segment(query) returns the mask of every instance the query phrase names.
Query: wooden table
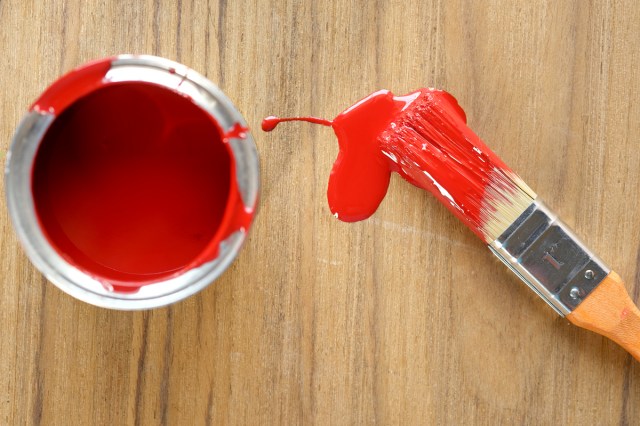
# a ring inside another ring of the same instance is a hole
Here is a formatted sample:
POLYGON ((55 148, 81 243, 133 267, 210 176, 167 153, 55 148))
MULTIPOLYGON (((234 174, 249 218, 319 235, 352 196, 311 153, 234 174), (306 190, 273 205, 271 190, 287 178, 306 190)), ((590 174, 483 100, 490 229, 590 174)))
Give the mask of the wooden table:
POLYGON ((172 307, 137 313, 107 311, 76 301, 48 283, 27 260, 14 235, 5 208, 1 209, 0 354, 0 424, 114 425, 119 424, 535 424, 637 424, 640 419, 640 365, 612 342, 573 326, 559 317, 492 257, 480 241, 430 196, 394 176, 388 196, 374 217, 355 225, 338 222, 329 212, 324 191, 338 148, 331 129, 301 124, 284 125, 271 135, 260 132, 258 123, 267 114, 311 114, 331 118, 358 99, 381 87, 401 94, 425 85, 451 90, 468 113, 470 126, 548 202, 624 278, 636 303, 640 295, 640 185, 638 137, 640 126, 640 9, 635 1, 584 2, 578 1, 363 1, 351 2, 148 0, 144 1, 6 0, 0 2, 1 149, 7 151, 12 133, 32 100, 60 74, 90 59, 120 53, 151 53, 183 62, 216 82, 234 101, 253 128, 262 161, 262 204, 248 243, 229 271, 202 293, 172 307))

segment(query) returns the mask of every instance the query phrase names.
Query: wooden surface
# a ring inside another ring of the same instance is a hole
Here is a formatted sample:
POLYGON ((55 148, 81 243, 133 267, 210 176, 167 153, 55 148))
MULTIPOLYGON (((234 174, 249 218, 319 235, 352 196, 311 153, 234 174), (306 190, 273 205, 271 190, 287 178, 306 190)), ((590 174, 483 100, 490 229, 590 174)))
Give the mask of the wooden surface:
POLYGON ((470 126, 548 202, 624 278, 633 301, 640 297, 640 149, 640 9, 635 1, 334 1, 207 1, 0 0, 0 146, 5 153, 13 131, 32 100, 61 73, 89 59, 125 52, 158 54, 184 63, 208 76, 226 92, 253 127, 262 162, 262 205, 256 224, 240 257, 220 280, 200 294, 170 308, 135 313, 108 311, 77 302, 50 284, 31 266, 17 243, 4 208, 0 210, 1 239, 0 324, 0 424, 116 425, 269 424, 637 424, 640 419, 640 364, 614 343, 562 320, 501 265, 472 234, 431 197, 395 177, 386 200, 373 218, 359 224, 343 224, 329 214, 325 194, 328 175, 338 149, 330 128, 288 123, 270 135, 258 131, 260 120, 268 114, 314 114, 330 118, 374 89, 387 88, 400 94, 425 85, 451 90, 468 113, 470 126))

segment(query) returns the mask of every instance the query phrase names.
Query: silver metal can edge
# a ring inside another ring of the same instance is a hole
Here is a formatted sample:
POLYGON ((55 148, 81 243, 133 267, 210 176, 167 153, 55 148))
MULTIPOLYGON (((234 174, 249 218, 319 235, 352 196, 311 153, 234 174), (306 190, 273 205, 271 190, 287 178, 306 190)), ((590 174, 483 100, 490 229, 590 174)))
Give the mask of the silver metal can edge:
MULTIPOLYGON (((36 215, 31 190, 31 169, 40 141, 55 118, 52 113, 31 111, 24 117, 14 135, 5 165, 5 192, 8 209, 15 231, 29 259, 52 283, 66 293, 80 300, 99 307, 121 310, 142 310, 165 306, 182 300, 202 290, 218 278, 236 258, 249 230, 238 230, 221 243, 218 257, 175 277, 149 285, 142 286, 136 293, 112 292, 99 281, 67 262, 49 243, 41 230, 36 215)), ((218 87, 202 75, 183 65, 167 59, 148 55, 120 55, 113 58, 105 79, 113 82, 144 81, 167 87, 189 97, 216 120, 223 131, 228 131, 236 124, 246 127, 246 122, 233 104, 218 87)), ((245 208, 256 212, 259 194, 259 159, 255 143, 248 131, 244 138, 230 138, 228 142, 232 148, 236 173, 236 182, 245 208)))

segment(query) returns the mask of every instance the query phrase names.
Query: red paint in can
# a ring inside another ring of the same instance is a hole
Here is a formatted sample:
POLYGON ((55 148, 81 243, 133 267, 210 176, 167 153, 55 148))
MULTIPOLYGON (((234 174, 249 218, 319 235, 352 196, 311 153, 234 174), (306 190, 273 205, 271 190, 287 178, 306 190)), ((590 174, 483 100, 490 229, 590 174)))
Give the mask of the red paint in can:
POLYGON ((213 96, 223 96, 216 87, 189 69, 159 58, 145 57, 119 57, 93 62, 66 75, 49 87, 33 105, 31 113, 50 118, 50 123, 40 136, 32 163, 31 178, 33 209, 44 238, 63 261, 100 283, 110 294, 138 292, 145 285, 183 287, 189 282, 176 283, 176 279, 193 270, 215 261, 220 256, 220 244, 238 232, 244 237, 251 223, 257 200, 257 156, 250 158, 255 148, 244 123, 207 109, 208 99, 195 100, 190 93, 200 96, 201 88, 208 89, 213 96), (187 80, 200 91, 190 90, 187 80), (120 59, 120 68, 113 66, 120 59), (247 173, 251 188, 247 188, 247 173))

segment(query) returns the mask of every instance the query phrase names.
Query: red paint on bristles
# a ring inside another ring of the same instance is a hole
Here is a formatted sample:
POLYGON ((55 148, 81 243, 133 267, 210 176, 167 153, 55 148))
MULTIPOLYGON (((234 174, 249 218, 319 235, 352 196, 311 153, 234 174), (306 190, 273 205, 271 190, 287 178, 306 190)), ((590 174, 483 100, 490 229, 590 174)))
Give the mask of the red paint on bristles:
MULTIPOLYGON (((482 239, 488 243, 497 238, 532 202, 537 195, 466 125, 466 115, 453 96, 443 91, 431 89, 421 89, 407 95, 397 97, 385 90, 375 92, 338 115, 332 122, 305 116, 301 120, 331 125, 337 135, 340 149, 329 179, 328 199, 331 210, 339 219, 350 222, 364 219, 373 214, 386 194, 391 171, 396 172, 409 182, 432 193, 455 215, 482 239)), ((263 130, 272 130, 278 122, 295 120, 270 117, 263 122, 263 130)))

